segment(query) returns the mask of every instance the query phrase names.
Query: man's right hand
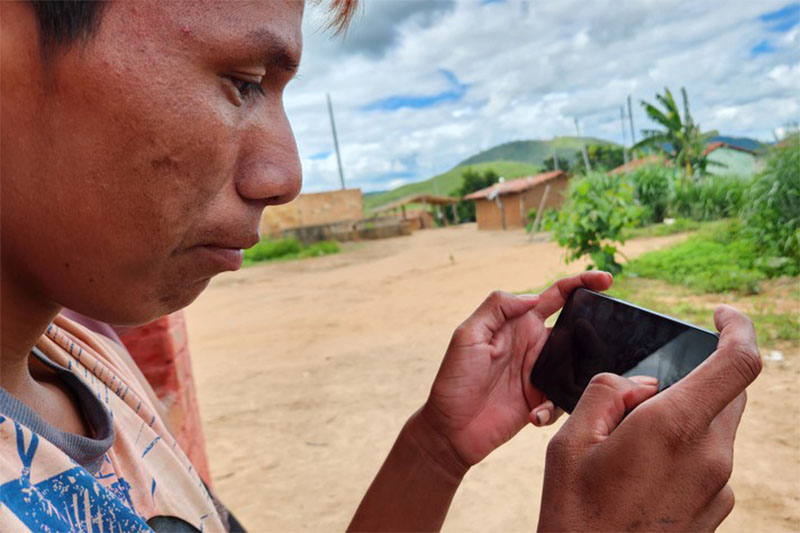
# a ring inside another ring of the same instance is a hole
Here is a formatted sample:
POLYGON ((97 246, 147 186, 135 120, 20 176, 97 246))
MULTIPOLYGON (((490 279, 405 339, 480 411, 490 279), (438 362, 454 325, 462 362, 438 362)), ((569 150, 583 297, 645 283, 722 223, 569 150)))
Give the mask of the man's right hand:
POLYGON ((734 494, 728 483, 732 469, 734 437, 746 402, 745 388, 759 375, 762 365, 752 324, 746 316, 727 306, 720 306, 714 314, 720 337, 717 350, 708 359, 682 380, 658 395, 654 386, 608 374, 597 375, 589 384, 574 411, 548 446, 539 528, 544 531, 585 530, 714 530, 734 508, 734 494))

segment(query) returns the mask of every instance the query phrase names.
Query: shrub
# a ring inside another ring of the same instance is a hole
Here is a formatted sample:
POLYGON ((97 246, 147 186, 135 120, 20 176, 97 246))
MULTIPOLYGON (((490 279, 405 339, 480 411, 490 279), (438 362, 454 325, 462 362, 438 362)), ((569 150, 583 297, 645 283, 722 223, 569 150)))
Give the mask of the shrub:
POLYGON ((254 263, 274 260, 313 257, 340 252, 340 247, 338 243, 334 241, 325 241, 316 243, 309 245, 304 245, 294 238, 287 238, 285 239, 264 239, 254 246, 244 252, 244 265, 248 266, 254 263))
POLYGON ((706 221, 737 216, 742 206, 744 195, 749 186, 749 181, 737 176, 724 176, 708 175, 695 182, 687 181, 675 183, 671 194, 668 212, 671 216, 687 218, 699 221, 706 221))
POLYGON ((633 186, 634 190, 634 196, 643 209, 641 220, 642 225, 647 225, 662 222, 667 210, 671 186, 673 170, 657 165, 648 165, 639 168, 628 174, 628 178, 633 186))
POLYGON ((796 275, 800 269, 800 135, 787 142, 785 146, 774 148, 769 157, 765 171, 756 177, 747 191, 742 213, 743 225, 743 234, 757 244, 764 255, 763 262, 776 268, 784 273, 796 275))
POLYGON ((621 175, 610 176, 603 173, 591 173, 582 178, 571 181, 566 201, 559 214, 554 228, 556 239, 560 245, 567 248, 567 262, 589 255, 593 262, 588 268, 597 268, 616 273, 621 270, 621 266, 616 260, 617 249, 615 243, 624 243, 623 230, 634 225, 640 216, 640 209, 635 205, 632 188, 621 175))

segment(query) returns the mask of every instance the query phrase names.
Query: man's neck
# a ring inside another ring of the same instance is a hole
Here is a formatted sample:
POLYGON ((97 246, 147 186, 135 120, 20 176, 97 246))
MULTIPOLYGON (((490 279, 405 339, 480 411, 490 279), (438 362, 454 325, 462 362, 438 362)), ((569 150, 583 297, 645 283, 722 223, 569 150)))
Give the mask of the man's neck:
POLYGON ((34 384, 29 368, 29 356, 32 349, 60 309, 59 305, 38 295, 4 269, 0 274, 0 385, 13 395, 28 390, 34 384))

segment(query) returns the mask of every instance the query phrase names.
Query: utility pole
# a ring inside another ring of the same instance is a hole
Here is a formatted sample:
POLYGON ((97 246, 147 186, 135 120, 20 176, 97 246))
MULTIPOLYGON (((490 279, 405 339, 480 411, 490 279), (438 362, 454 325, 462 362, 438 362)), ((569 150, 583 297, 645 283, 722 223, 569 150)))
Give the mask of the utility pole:
POLYGON ((626 148, 626 136, 624 118, 624 111, 623 106, 620 106, 620 115, 622 134, 622 142, 623 148, 624 164, 627 165, 628 163, 628 156, 626 148))
POLYGON ((631 95, 629 94, 627 98, 628 111, 628 115, 630 123, 631 138, 632 146, 636 144, 634 126, 632 112, 631 95))
POLYGON ((581 144, 583 158, 587 171, 591 171, 591 168, 586 147, 585 143, 582 137, 579 125, 578 117, 574 117, 574 121, 576 128, 577 134, 580 140, 581 144))
POLYGON ((336 128, 334 118, 331 99, 329 93, 326 93, 327 104, 329 115, 332 131, 338 166, 338 168, 342 191, 345 189, 345 185, 340 153, 336 128))

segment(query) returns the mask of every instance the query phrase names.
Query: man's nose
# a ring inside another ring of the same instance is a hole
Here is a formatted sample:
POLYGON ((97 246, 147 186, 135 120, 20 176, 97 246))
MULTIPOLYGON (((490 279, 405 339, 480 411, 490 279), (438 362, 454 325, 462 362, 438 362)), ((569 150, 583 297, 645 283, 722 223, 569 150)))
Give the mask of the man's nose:
POLYGON ((255 122, 247 129, 240 157, 236 187, 238 194, 245 199, 257 201, 265 206, 283 204, 293 200, 300 192, 302 181, 302 170, 294 137, 285 113, 282 108, 279 113, 255 122))

